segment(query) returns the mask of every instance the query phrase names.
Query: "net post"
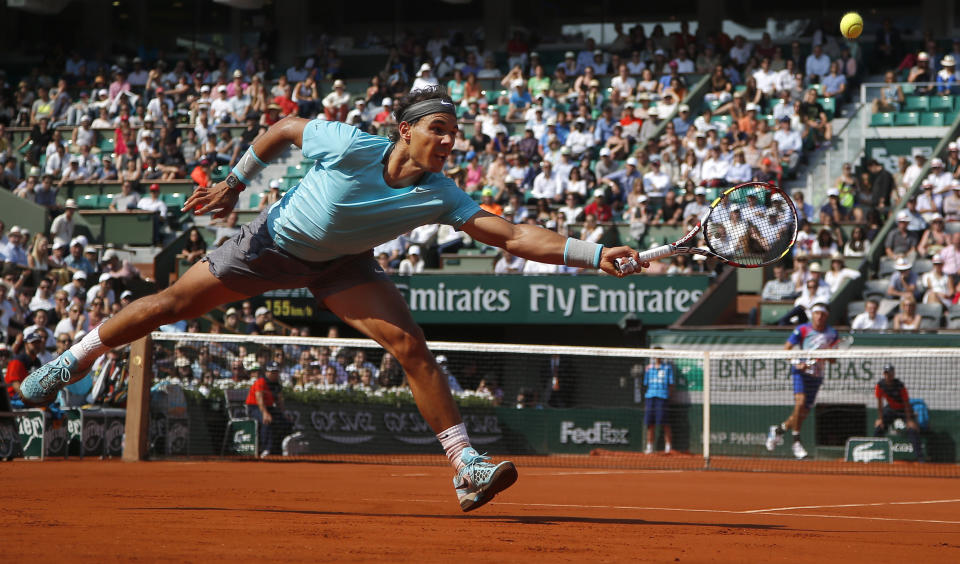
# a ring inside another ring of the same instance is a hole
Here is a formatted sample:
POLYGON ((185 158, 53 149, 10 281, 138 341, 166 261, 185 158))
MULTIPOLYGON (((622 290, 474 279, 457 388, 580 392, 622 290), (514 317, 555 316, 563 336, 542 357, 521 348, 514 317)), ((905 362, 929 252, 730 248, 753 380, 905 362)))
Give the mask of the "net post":
POLYGON ((126 410, 124 447, 122 456, 123 460, 129 462, 147 459, 149 432, 149 413, 150 391, 152 380, 152 338, 148 335, 130 344, 128 391, 126 410))
POLYGON ((711 404, 711 370, 710 355, 709 351, 703 351, 703 368, 702 372, 703 378, 703 412, 702 447, 704 462, 704 469, 709 469, 710 463, 710 443, 711 421, 711 414, 710 410, 711 404))

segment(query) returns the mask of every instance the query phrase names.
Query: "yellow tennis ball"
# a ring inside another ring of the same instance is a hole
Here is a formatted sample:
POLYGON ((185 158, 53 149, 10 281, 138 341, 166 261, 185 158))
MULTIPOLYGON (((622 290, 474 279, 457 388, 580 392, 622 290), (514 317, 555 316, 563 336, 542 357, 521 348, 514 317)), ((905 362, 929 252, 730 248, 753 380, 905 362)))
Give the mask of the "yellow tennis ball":
POLYGON ((855 12, 849 12, 842 17, 840 24, 840 30, 843 36, 849 39, 855 39, 859 37, 863 30, 863 21, 861 16, 855 12))

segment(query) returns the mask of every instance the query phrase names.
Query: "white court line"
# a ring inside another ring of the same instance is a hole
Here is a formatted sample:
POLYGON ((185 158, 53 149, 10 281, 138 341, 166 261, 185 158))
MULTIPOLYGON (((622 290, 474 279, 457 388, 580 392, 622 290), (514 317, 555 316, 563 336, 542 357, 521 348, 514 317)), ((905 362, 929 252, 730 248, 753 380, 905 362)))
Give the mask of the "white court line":
MULTIPOLYGON (((681 470, 610 470, 582 471, 578 470, 564 471, 551 471, 547 470, 541 471, 524 470, 524 476, 565 476, 572 475, 576 476, 583 475, 624 475, 631 474, 636 475, 681 473, 687 471, 681 470)), ((390 477, 425 477, 433 475, 431 473, 391 473, 390 477)))
MULTIPOLYGON (((710 509, 635 506, 571 504, 533 503, 505 502, 493 501, 493 505, 504 506, 535 507, 570 509, 594 509, 642 511, 683 512, 740 515, 766 515, 776 517, 800 517, 879 521, 960 525, 960 521, 860 516, 817 514, 782 513, 752 510, 745 511, 710 509)), ((447 500, 421 499, 394 500, 374 499, 366 499, 363 501, 414 503, 447 503, 447 500)), ((858 504, 864 506, 897 504, 950 502, 959 500, 934 500, 930 502, 893 502, 885 504, 858 504)), ((838 507, 836 506, 819 506, 823 507, 838 507)))
POLYGON ((916 505, 960 502, 960 499, 941 499, 939 500, 909 501, 891 502, 858 503, 848 504, 818 505, 785 507, 762 509, 745 511, 742 513, 766 513, 802 509, 846 508, 849 507, 862 507, 892 505, 916 505))

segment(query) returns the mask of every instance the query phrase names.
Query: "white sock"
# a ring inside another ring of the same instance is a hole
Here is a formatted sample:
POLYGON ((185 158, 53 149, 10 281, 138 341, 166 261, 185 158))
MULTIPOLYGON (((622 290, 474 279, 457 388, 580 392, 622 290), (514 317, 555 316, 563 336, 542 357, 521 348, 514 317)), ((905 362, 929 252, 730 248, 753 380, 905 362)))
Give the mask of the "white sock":
POLYGON ((82 338, 80 342, 70 347, 69 352, 73 354, 81 368, 91 365, 99 356, 107 353, 111 348, 104 345, 101 341, 99 332, 100 325, 82 338))
POLYGON ((469 438, 463 422, 451 427, 436 435, 445 451, 448 459, 456 471, 458 472, 465 466, 461 460, 461 454, 464 449, 470 447, 469 438))

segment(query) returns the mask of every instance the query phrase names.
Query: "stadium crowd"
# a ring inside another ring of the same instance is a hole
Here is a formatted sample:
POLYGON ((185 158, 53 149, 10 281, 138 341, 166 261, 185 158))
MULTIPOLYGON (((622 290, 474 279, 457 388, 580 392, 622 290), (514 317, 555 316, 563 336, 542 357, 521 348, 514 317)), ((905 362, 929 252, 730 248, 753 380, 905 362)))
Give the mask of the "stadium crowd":
MULTIPOLYGON (((73 233, 77 202, 65 197, 67 188, 85 183, 119 182, 123 190, 109 205, 114 212, 135 209, 168 215, 156 181, 183 179, 206 187, 217 180, 220 167, 231 167, 261 131, 288 115, 344 121, 371 132, 387 134, 395 124, 393 101, 418 88, 442 84, 457 105, 461 129, 443 172, 491 213, 598 242, 617 236, 614 224, 628 224, 630 242, 639 244, 652 226, 685 226, 695 221, 722 187, 753 180, 781 183, 812 151, 830 144, 833 134, 825 102, 838 109, 862 73, 862 56, 856 44, 839 44, 826 33, 815 34, 809 54, 798 42, 777 46, 767 34, 755 44, 740 36, 690 34, 685 24, 675 33, 617 26, 613 42, 601 48, 590 39, 552 65, 519 33, 498 54, 458 33, 446 38, 409 36, 389 50, 382 67, 361 90, 347 91, 356 80, 335 49, 324 44, 286 69, 278 69, 258 50, 157 55, 149 60, 90 60, 75 51, 53 68, 35 68, 12 88, 0 88, 0 186, 49 209, 53 222, 48 234, 0 226, 3 285, 0 325, 10 345, 1 355, 38 353, 31 362, 74 340, 121 307, 132 296, 126 286, 140 274, 113 249, 98 249, 73 233), (701 75, 708 77, 702 99, 687 97, 701 75), (15 147, 8 127, 29 127, 29 134, 15 147)), ((782 271, 764 287, 763 299, 798 299, 797 305, 813 304, 857 272, 843 267, 842 257, 862 256, 879 243, 891 259, 933 258, 934 274, 908 288, 916 300, 956 301, 960 235, 944 233, 943 221, 960 219, 960 159, 954 143, 946 160, 934 159, 922 194, 907 201, 901 228, 876 242, 886 212, 904 197, 925 164, 923 154, 891 171, 871 160, 859 176, 848 165, 819 208, 805 201, 803 190, 792 194, 802 221, 792 272, 782 271), (811 257, 832 257, 834 266, 826 273, 811 257), (847 240, 840 224, 858 223, 847 240)), ((440 254, 476 244, 448 226, 430 224, 374 249, 386 271, 412 274, 438 265, 440 254)), ((318 349, 306 356, 283 349, 287 382, 403 382, 388 366, 359 361, 343 352, 318 349)), ((935 78, 951 89, 950 64, 960 53, 939 55, 935 43, 916 55, 904 51, 892 27, 884 27, 880 52, 908 72, 911 83, 935 78)), ((248 353, 225 351, 220 356, 203 348, 173 355, 159 368, 194 378, 240 378, 248 353), (207 366, 199 358, 206 354, 222 359, 207 366)), ((216 330, 269 334, 285 328, 246 309, 212 326, 216 330)), ((504 253, 494 267, 497 273, 557 273, 567 268, 528 262, 504 253)), ((181 258, 194 263, 207 249, 202 235, 194 228, 181 258)), ((656 263, 653 272, 686 273, 705 267, 676 256, 669 265, 656 263)), ((273 179, 259 202, 262 209, 283 195, 280 179, 273 179)), ((235 214, 214 233, 217 245, 237 231, 235 214)), ((903 96, 890 88, 878 104, 895 103, 903 96)), ((891 296, 904 290, 891 280, 891 296)), ((181 327, 198 331, 198 322, 181 327)))

